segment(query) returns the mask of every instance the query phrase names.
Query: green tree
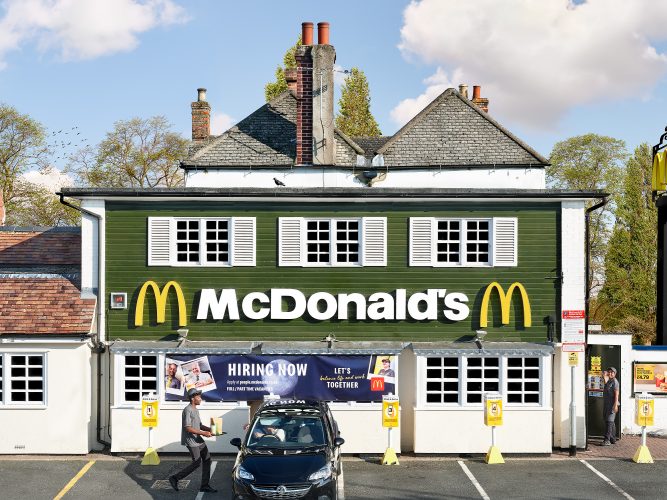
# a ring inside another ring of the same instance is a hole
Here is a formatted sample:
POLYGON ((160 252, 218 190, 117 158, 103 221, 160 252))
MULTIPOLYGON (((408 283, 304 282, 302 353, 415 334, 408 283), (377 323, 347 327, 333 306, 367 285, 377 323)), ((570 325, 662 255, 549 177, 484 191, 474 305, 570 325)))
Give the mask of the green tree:
POLYGON ((352 68, 341 89, 341 97, 339 101, 339 113, 336 119, 336 127, 348 136, 355 137, 365 136, 366 137, 376 137, 382 135, 377 123, 370 110, 370 97, 368 81, 363 71, 358 68, 352 68))
POLYGON ((48 155, 48 149, 46 145, 44 128, 40 123, 26 115, 20 113, 12 106, 0 104, 0 187, 7 209, 8 217, 13 212, 15 200, 21 193, 21 176, 30 169, 45 167, 48 155))
POLYGON ((156 116, 148 119, 135 118, 125 121, 119 121, 114 124, 114 129, 106 134, 106 138, 95 148, 83 148, 70 158, 71 163, 66 171, 75 174, 79 183, 93 187, 125 187, 136 188, 175 187, 183 184, 183 173, 178 164, 187 154, 189 141, 170 130, 170 124, 164 116, 156 116))
POLYGON ((75 226, 80 224, 80 213, 60 203, 59 198, 50 190, 43 186, 31 183, 22 183, 20 196, 16 197, 11 211, 7 213, 7 225, 24 226, 42 226, 46 227, 61 226, 75 226))
POLYGON ((276 81, 265 84, 265 97, 267 102, 279 95, 288 89, 287 82, 285 76, 285 70, 296 68, 296 63, 295 54, 298 47, 302 45, 301 35, 300 34, 294 46, 290 47, 285 54, 283 58, 283 66, 277 66, 275 73, 276 81))
MULTIPOLYGON (((614 197, 619 191, 623 170, 622 166, 627 157, 627 152, 623 141, 609 137, 592 134, 584 134, 556 143, 550 156, 550 165, 546 169, 548 187, 559 189, 590 190, 600 189, 612 195, 609 202, 606 206, 591 213, 589 221, 589 228, 591 271, 588 284, 594 297, 598 292, 604 280, 604 260, 613 221, 614 197)), ((591 206, 594 202, 588 202, 587 208, 591 206)), ((595 317, 594 310, 591 315, 595 317)))
POLYGON ((605 261, 605 282, 598 299, 605 304, 607 313, 603 323, 606 329, 624 329, 633 332, 635 342, 642 343, 655 338, 656 265, 657 239, 657 212, 653 203, 651 190, 652 158, 651 146, 643 144, 636 148, 633 155, 627 162, 622 189, 615 211, 615 221, 605 261))

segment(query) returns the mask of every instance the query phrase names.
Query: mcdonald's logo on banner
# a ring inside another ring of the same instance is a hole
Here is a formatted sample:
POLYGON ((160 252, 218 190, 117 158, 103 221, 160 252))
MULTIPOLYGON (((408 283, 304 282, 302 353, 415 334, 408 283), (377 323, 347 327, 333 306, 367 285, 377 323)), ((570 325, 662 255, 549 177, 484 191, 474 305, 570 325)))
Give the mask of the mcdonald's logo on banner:
POLYGON ((488 324, 488 306, 493 289, 497 290, 501 307, 501 323, 505 325, 509 324, 510 320, 510 307, 514 290, 518 289, 522 297, 524 321, 524 327, 531 327, 532 323, 530 304, 528 295, 523 285, 517 282, 513 283, 505 294, 501 285, 497 282, 493 282, 487 286, 482 300, 480 314, 480 327, 485 328, 488 324))
POLYGON ((154 281, 146 281, 143 285, 139 293, 135 309, 135 326, 143 326, 143 316, 145 296, 149 287, 152 289, 155 299, 157 312, 157 318, 156 322, 159 324, 165 322, 166 303, 170 289, 174 289, 178 303, 179 319, 178 325, 183 328, 187 323, 187 316, 185 300, 181 287, 176 281, 169 281, 161 291, 159 287, 154 281))
POLYGON ((371 387, 371 391, 384 391, 384 377, 372 377, 370 381, 371 387))

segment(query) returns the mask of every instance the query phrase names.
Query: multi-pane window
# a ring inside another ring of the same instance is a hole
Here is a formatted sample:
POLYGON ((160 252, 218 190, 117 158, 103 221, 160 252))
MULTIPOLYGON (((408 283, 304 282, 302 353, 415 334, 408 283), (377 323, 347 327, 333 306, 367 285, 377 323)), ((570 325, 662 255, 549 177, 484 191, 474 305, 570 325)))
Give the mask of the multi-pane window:
POLYGON ((176 262, 185 264, 229 263, 229 219, 196 219, 194 220, 176 220, 176 262))
POLYGON ((466 403, 481 403, 483 399, 483 394, 489 392, 498 392, 500 387, 500 373, 499 358, 495 357, 467 357, 466 380, 466 403))
POLYGON ((206 262, 221 262, 225 263, 229 261, 229 220, 206 220, 206 227, 205 241, 206 249, 206 262))
POLYGON ((477 406, 483 403, 485 393, 500 393, 507 405, 539 405, 543 403, 543 365, 542 358, 538 356, 521 357, 517 356, 452 356, 425 356, 422 361, 424 381, 422 388, 422 400, 424 404, 431 405, 449 404, 462 406, 471 405, 477 406))
POLYGON ((3 373, 3 377, 7 394, 7 403, 28 404, 45 404, 45 359, 43 354, 10 354, 5 356, 10 360, 7 364, 8 371, 3 373))
POLYGON ((511 357, 507 359, 507 403, 540 403, 540 359, 537 357, 511 357))
POLYGON ((152 393, 157 393, 157 367, 158 359, 157 355, 128 355, 124 357, 123 378, 123 398, 125 402, 137 402, 141 401, 142 396, 152 393))
POLYGON ((443 265, 488 265, 490 261, 490 220, 448 219, 438 219, 436 229, 436 261, 443 265))
POLYGON ((200 247, 199 220, 178 220, 176 223, 176 250, 177 248, 176 257, 177 261, 181 263, 196 263, 200 261, 200 247))
POLYGON ((430 357, 426 359, 426 403, 459 403, 459 365, 460 361, 458 357, 430 357))
POLYGON ((360 264, 360 239, 359 220, 321 220, 306 220, 306 261, 310 264, 360 264))

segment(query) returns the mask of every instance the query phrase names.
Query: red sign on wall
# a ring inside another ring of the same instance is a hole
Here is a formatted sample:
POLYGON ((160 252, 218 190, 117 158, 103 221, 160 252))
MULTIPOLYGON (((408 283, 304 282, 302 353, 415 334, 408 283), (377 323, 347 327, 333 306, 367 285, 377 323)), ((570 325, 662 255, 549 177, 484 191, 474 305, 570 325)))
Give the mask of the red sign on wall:
POLYGON ((585 310, 563 310, 562 313, 562 319, 584 319, 585 317, 585 310))

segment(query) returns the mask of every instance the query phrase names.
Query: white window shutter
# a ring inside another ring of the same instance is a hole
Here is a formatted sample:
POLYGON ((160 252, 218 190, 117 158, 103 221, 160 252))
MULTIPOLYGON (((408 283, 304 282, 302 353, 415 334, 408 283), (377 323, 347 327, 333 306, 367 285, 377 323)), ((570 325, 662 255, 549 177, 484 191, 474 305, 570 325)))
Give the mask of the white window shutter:
POLYGON ((171 251, 172 247, 171 240, 171 230, 172 218, 166 217, 148 217, 148 266, 171 266, 171 251))
POLYGON ((279 223, 278 240, 278 266, 302 266, 302 223, 303 219, 299 217, 280 217, 278 223, 279 223))
POLYGON ((518 219, 514 217, 493 217, 493 266, 518 266, 518 254, 517 250, 518 242, 518 219))
POLYGON ((230 262, 232 266, 256 266, 256 217, 235 217, 231 219, 231 253, 230 262))
POLYGON ((386 217, 364 217, 362 220, 362 236, 363 240, 362 247, 362 266, 387 266, 387 254, 386 217))
POLYGON ((410 224, 409 247, 409 266, 433 266, 433 250, 434 240, 433 235, 434 219, 429 217, 410 217, 410 224))

